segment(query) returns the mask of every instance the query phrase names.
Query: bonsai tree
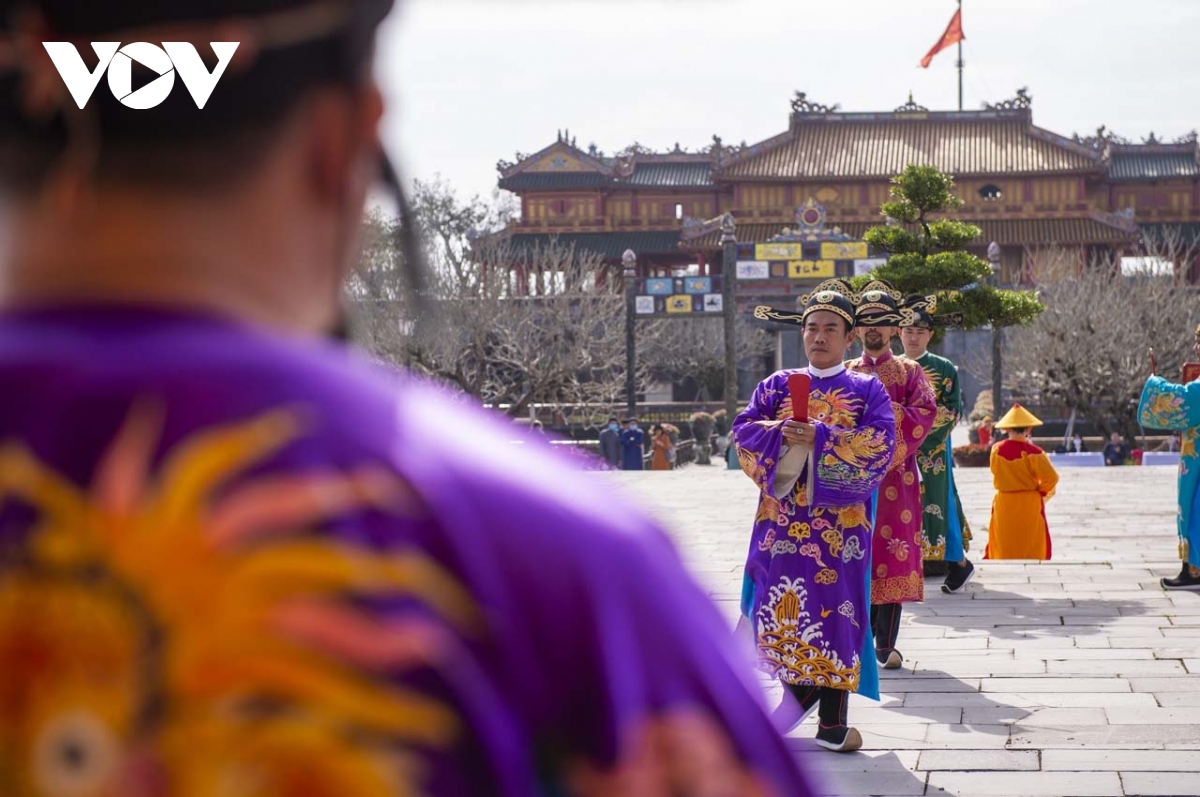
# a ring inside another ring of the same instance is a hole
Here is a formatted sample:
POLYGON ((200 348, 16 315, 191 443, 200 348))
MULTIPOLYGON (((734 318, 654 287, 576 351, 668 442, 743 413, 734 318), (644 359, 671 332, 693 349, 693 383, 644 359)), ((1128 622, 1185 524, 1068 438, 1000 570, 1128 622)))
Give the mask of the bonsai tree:
POLYGON ((713 413, 715 433, 719 436, 724 436, 729 434, 729 425, 726 410, 722 408, 713 413))
POLYGON ((697 464, 710 465, 710 455, 711 440, 716 420, 712 414, 702 411, 696 411, 690 417, 690 422, 695 443, 696 459, 697 464))
POLYGON ((871 246, 888 254, 888 262, 868 275, 855 278, 855 289, 860 288, 871 279, 882 279, 906 295, 937 295, 938 301, 937 314, 961 314, 963 329, 973 329, 987 325, 1003 327, 1029 324, 1045 308, 1033 292, 1002 289, 988 283, 992 275, 991 266, 983 259, 966 251, 965 247, 980 235, 981 230, 973 224, 933 216, 961 207, 962 201, 953 194, 954 179, 932 167, 909 165, 902 174, 893 178, 890 192, 893 200, 882 204, 882 214, 889 219, 889 224, 870 228, 863 237, 871 246))

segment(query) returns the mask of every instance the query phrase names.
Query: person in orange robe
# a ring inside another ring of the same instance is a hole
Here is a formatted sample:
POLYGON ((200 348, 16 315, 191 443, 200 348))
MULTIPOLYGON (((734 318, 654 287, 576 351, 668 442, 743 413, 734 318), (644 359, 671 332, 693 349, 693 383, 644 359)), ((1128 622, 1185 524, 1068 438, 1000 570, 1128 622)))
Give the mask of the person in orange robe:
POLYGON ((672 470, 672 465, 669 453, 672 447, 672 443, 668 433, 662 425, 656 425, 652 430, 651 444, 652 448, 651 470, 672 470))
POLYGON ((992 447, 990 461, 994 487, 997 492, 993 502, 985 559, 1024 559, 1051 560, 1051 541, 1043 505, 1054 493, 1059 478, 1044 451, 1028 440, 1033 427, 1042 425, 1041 421, 1017 403, 995 426, 1006 431, 1008 438, 992 447))

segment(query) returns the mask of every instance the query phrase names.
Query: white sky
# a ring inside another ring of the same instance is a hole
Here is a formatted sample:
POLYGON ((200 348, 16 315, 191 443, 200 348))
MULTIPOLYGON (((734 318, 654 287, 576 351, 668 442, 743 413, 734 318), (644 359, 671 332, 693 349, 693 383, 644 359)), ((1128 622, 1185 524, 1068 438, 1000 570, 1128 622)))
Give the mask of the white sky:
MULTIPOLYGON (((495 161, 552 144, 557 130, 568 127, 582 149, 593 142, 609 153, 636 141, 656 149, 706 146, 715 132, 727 143, 756 142, 786 130, 792 91, 805 90, 811 99, 852 111, 893 110, 913 91, 916 101, 936 111, 957 108, 955 49, 943 51, 926 71, 916 64, 941 35, 956 7, 954 0, 401 0, 382 34, 380 68, 390 107, 384 138, 411 178, 441 175, 462 194, 488 194, 496 185, 495 161)), ((1091 133, 1101 124, 1137 141, 1150 132, 1172 139, 1200 125, 1200 0, 964 0, 965 110, 1009 98, 1023 85, 1033 94, 1034 124, 1060 134, 1091 133)))

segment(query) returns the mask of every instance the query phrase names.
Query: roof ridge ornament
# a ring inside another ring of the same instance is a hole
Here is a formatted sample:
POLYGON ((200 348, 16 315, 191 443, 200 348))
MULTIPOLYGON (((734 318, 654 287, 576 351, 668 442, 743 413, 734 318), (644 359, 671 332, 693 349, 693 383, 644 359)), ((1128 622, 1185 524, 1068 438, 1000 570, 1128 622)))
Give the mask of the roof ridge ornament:
POLYGON ((993 104, 985 103, 985 108, 989 110, 1026 110, 1031 108, 1032 101, 1032 97, 1028 92, 1028 87, 1022 87, 1016 90, 1016 97, 993 104))
POLYGON ((806 92, 796 91, 791 102, 791 107, 794 113, 805 114, 829 114, 837 112, 841 106, 837 104, 831 105, 826 105, 808 100, 806 92))
POLYGON ((910 90, 908 94, 908 99, 906 103, 894 109, 894 113, 905 113, 928 112, 928 108, 918 104, 914 101, 913 92, 910 90))
POLYGON ((692 217, 685 217, 682 222, 681 237, 682 241, 688 241, 693 240, 702 236, 721 229, 724 220, 724 216, 720 216, 706 220, 697 219, 692 217))

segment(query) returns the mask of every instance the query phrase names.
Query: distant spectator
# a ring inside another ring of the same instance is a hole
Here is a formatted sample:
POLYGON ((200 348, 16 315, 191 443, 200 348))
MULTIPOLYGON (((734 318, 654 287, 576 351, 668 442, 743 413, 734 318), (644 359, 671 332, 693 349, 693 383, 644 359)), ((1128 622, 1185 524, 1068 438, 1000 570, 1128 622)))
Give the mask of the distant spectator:
POLYGON ((622 460, 621 469, 626 470, 644 470, 644 447, 645 434, 638 426, 637 419, 632 417, 622 423, 623 430, 620 434, 620 439, 622 451, 622 460))
POLYGON ((612 468, 619 468, 621 459, 621 444, 619 423, 617 417, 610 417, 606 427, 599 433, 599 448, 602 459, 612 468))
POLYGON ((1075 433, 1072 438, 1069 448, 1069 452, 1074 453, 1085 453, 1087 450, 1086 446, 1081 436, 1075 433))
POLYGON ((977 430, 979 445, 985 448, 990 447, 992 440, 992 422, 990 417, 985 417, 981 423, 977 430))
POLYGON ((652 456, 650 470, 672 470, 674 447, 668 433, 661 424, 656 424, 651 430, 652 456))
POLYGON ((1113 432, 1109 441, 1105 446, 1103 450, 1103 454, 1106 466, 1115 466, 1124 465, 1131 455, 1128 447, 1119 433, 1113 432))

